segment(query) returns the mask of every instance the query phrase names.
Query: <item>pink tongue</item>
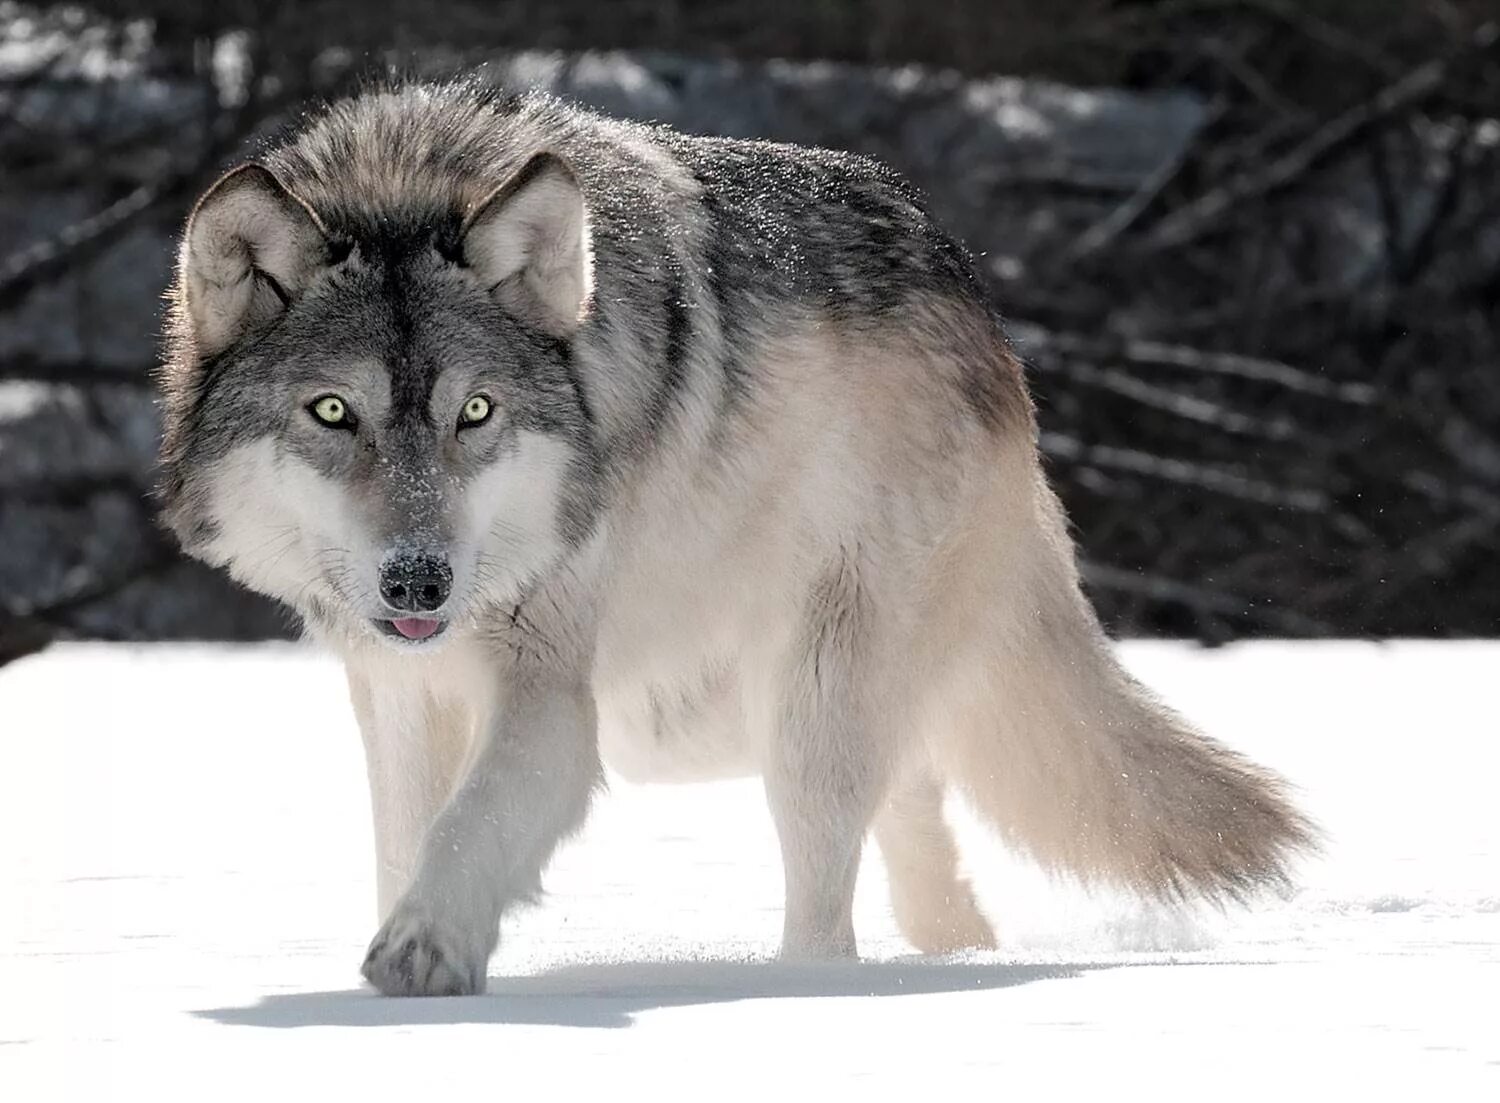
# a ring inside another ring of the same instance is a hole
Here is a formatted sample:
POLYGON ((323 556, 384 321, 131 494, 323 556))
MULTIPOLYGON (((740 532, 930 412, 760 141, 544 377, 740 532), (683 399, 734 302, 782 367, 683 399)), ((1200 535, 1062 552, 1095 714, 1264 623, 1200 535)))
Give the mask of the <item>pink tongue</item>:
POLYGON ((424 639, 436 632, 440 624, 439 620, 424 618, 411 617, 394 619, 392 623, 396 630, 406 638, 416 640, 424 639))

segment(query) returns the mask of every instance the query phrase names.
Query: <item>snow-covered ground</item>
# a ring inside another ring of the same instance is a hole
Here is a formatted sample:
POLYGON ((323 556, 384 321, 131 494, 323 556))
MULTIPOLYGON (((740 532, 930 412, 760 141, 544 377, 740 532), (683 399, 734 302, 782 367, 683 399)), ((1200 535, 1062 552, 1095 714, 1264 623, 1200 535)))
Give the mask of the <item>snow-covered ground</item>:
POLYGON ((387 1001, 360 987, 357 968, 374 925, 371 846, 360 746, 336 665, 298 648, 63 647, 0 669, 0 1098, 400 1098, 580 1098, 608 1091, 654 1098, 804 1098, 833 1087, 868 1097, 961 1090, 963 1099, 1405 1098, 1500 1101, 1500 644, 1254 645, 1209 652, 1168 644, 1130 644, 1123 651, 1136 673, 1211 731, 1289 775, 1332 838, 1325 856, 1304 866, 1297 895, 1243 912, 1169 915, 1050 880, 1005 854, 982 829, 960 816, 970 869, 1004 943, 1002 951, 948 962, 917 959, 894 932, 873 848, 861 879, 856 917, 865 963, 791 968, 766 961, 780 933, 780 874, 771 827, 756 783, 640 788, 617 783, 548 875, 549 899, 508 921, 485 998, 387 1001))

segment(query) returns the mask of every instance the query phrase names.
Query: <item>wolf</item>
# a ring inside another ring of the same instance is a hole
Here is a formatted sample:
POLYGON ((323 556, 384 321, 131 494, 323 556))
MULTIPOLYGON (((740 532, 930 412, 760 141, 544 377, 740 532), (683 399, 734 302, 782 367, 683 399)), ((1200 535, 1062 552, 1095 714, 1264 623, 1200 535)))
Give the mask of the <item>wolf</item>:
POLYGON ((883 852, 898 927, 924 953, 994 946, 994 934, 960 868, 943 801, 958 793, 1013 846, 1051 869, 1158 899, 1236 900, 1280 883, 1314 834, 1279 778, 1198 732, 1124 672, 1080 587, 1071 535, 1042 467, 1025 377, 969 253, 933 221, 920 194, 886 166, 848 153, 681 134, 466 80, 385 86, 333 104, 212 185, 182 233, 162 375, 162 515, 186 551, 294 608, 311 634, 341 656, 366 753, 375 827, 379 926, 361 970, 386 995, 480 993, 504 912, 537 896, 549 856, 582 822, 607 765, 629 779, 685 780, 760 774, 786 874, 783 958, 853 957, 852 893, 867 833, 883 852))

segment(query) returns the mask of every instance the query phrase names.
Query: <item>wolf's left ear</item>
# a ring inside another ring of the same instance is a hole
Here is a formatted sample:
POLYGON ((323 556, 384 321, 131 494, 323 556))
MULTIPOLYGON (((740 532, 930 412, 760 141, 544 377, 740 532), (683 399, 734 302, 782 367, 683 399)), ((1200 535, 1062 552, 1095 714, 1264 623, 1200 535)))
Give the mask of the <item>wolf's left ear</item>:
POLYGON ((581 322, 592 290, 592 255, 587 208, 572 170, 553 153, 539 153, 481 203, 464 224, 463 257, 489 290, 505 305, 558 337, 570 335, 581 322))
POLYGON ((213 355, 250 330, 275 318, 328 259, 327 239, 315 215, 304 203, 289 193, 269 170, 258 164, 245 164, 225 175, 202 197, 190 217, 180 253, 181 285, 189 324, 200 355, 213 355))

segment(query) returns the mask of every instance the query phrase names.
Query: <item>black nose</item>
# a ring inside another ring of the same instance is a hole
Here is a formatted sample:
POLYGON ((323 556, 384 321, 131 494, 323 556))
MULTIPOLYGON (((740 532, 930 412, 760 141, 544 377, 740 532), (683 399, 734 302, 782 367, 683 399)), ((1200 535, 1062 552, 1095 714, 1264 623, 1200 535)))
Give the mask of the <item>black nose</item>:
POLYGON ((410 553, 388 557, 381 566, 379 581, 381 595, 391 608, 414 613, 430 612, 440 607, 449 595, 452 578, 451 568, 445 560, 428 554, 410 553))

